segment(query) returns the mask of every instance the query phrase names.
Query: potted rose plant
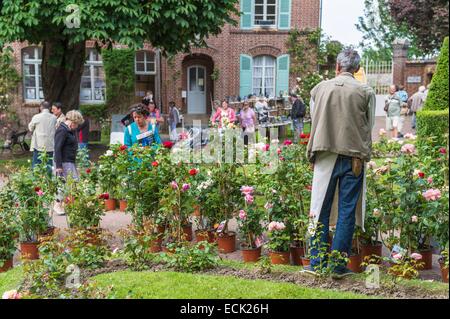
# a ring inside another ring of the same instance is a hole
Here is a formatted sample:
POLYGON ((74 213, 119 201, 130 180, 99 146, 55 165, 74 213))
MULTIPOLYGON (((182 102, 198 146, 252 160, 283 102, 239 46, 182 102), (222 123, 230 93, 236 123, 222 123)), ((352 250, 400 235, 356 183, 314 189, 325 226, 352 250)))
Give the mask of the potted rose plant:
POLYGON ((244 209, 241 209, 237 217, 239 232, 241 236, 241 250, 244 262, 257 262, 261 255, 261 247, 262 241, 260 237, 264 231, 261 222, 264 217, 264 213, 257 205, 254 200, 254 188, 249 186, 244 186, 240 188, 244 199, 244 209))
POLYGON ((269 242, 267 246, 272 264, 290 264, 290 253, 289 249, 291 241, 290 235, 286 228, 285 224, 282 222, 273 221, 269 223, 267 228, 268 230, 269 242))
POLYGON ((116 162, 118 154, 120 151, 117 146, 113 146, 112 149, 107 150, 104 155, 100 156, 98 164, 99 183, 103 193, 109 195, 107 196, 103 197, 106 211, 112 211, 116 209, 116 192, 118 181, 118 176, 116 170, 116 162))

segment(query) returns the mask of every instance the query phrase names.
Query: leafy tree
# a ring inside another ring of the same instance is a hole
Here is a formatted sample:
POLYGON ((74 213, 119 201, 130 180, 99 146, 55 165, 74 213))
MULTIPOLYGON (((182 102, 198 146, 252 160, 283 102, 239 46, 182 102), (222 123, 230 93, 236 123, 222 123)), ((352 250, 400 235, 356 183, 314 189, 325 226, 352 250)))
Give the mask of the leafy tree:
POLYGON ((409 56, 422 56, 426 53, 417 48, 415 38, 405 24, 396 22, 391 15, 388 4, 388 0, 364 0, 365 7, 364 12, 364 16, 359 17, 359 21, 356 25, 357 29, 364 34, 360 46, 363 50, 363 57, 373 60, 384 61, 392 59, 392 55, 393 49, 392 44, 396 38, 404 38, 409 40, 411 44, 408 52, 409 56))
POLYGON ((2 0, 0 4, 0 47, 9 42, 26 41, 43 46, 42 72, 44 96, 49 101, 60 101, 66 106, 77 107, 78 103, 81 77, 85 58, 85 40, 94 40, 98 48, 104 46, 111 47, 114 42, 133 48, 140 48, 145 40, 154 46, 161 49, 164 54, 172 54, 182 51, 188 51, 192 45, 204 46, 206 37, 219 34, 226 23, 236 24, 232 17, 240 14, 235 7, 239 0, 154 0, 150 1, 138 0, 83 0, 77 1, 77 5, 73 5, 73 0, 2 0))
POLYGON ((422 50, 427 53, 433 53, 437 51, 441 45, 444 38, 449 35, 449 4, 448 0, 389 0, 388 2, 391 15, 396 24, 406 26, 409 32, 413 34, 416 40, 416 45, 422 50))
POLYGON ((425 104, 424 109, 429 110, 444 110, 449 108, 449 39, 450 38, 446 37, 443 44, 438 60, 436 72, 433 77, 429 91, 427 97, 425 104))

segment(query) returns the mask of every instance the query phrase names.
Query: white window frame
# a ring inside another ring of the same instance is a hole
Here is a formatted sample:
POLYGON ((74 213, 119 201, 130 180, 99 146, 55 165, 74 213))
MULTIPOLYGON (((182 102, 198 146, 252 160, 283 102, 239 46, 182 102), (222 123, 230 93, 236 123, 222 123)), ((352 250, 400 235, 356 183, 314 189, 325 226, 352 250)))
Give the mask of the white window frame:
POLYGON ((252 66, 253 64, 252 75, 252 94, 256 93, 255 92, 254 81, 255 76, 255 72, 254 71, 255 67, 261 67, 263 68, 262 75, 262 84, 261 88, 262 92, 265 92, 266 88, 265 89, 266 70, 268 66, 267 63, 267 59, 269 58, 274 61, 273 68, 273 88, 274 96, 276 96, 276 92, 277 70, 277 60, 275 57, 268 55, 261 55, 253 57, 253 61, 252 66), (263 57, 263 65, 261 66, 255 66, 255 59, 262 57, 263 57))
POLYGON ((147 60, 147 55, 150 55, 152 52, 148 50, 140 50, 135 53, 135 74, 138 75, 155 75, 157 74, 156 69, 156 54, 154 54, 154 59, 152 60, 147 60), (138 71, 137 66, 137 53, 139 52, 143 52, 144 54, 144 59, 143 61, 139 61, 139 63, 144 63, 144 71, 138 71), (153 63, 154 67, 154 71, 148 71, 147 68, 147 63, 153 63))
MULTIPOLYGON (((100 60, 94 60, 94 53, 96 53, 95 49, 87 49, 89 50, 89 54, 87 59, 83 67, 89 67, 90 71, 90 76, 89 74, 91 85, 91 99, 89 100, 85 100, 81 99, 81 82, 80 85, 80 94, 79 101, 80 99, 80 104, 101 104, 105 103, 106 99, 106 86, 105 88, 104 99, 102 100, 97 100, 93 99, 95 92, 95 67, 102 67, 103 69, 103 62, 100 53, 98 53, 99 59, 100 60)), ((84 74, 84 70, 83 68, 83 72, 84 74)), ((84 77, 82 74, 82 78, 84 77)), ((106 79, 103 80, 106 81, 106 79)))
MULTIPOLYGON (((256 6, 260 6, 258 3, 257 5, 255 0, 255 2, 252 9, 253 10, 252 15, 252 23, 253 27, 260 27, 273 28, 277 28, 278 24, 278 0, 275 0, 275 4, 274 5, 270 4, 270 6, 275 6, 275 16, 274 23, 269 25, 264 25, 256 24, 256 6)), ((269 5, 267 2, 269 1, 267 0, 263 0, 263 20, 261 21, 267 21, 267 9, 269 5)))
POLYGON ((39 59, 39 53, 40 47, 36 46, 37 47, 30 47, 34 49, 34 53, 35 59, 25 59, 24 57, 23 50, 28 48, 22 49, 22 65, 23 87, 23 95, 25 103, 41 102, 45 99, 39 97, 40 91, 42 88, 39 84, 39 78, 43 79, 42 78, 41 70, 42 60, 43 59, 39 59), (35 85, 34 90, 35 88, 37 98, 33 99, 26 98, 26 93, 25 76, 24 71, 25 73, 25 65, 34 65, 35 69, 35 75, 34 73, 35 81, 35 85))

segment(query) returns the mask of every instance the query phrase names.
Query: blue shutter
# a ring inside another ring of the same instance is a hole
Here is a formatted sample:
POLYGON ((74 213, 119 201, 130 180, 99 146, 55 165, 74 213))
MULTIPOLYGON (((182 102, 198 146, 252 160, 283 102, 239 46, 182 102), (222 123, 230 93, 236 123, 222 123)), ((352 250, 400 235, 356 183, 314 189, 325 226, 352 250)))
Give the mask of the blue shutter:
POLYGON ((252 93, 252 77, 253 73, 252 62, 252 57, 247 55, 242 54, 240 57, 240 97, 243 98, 248 95, 252 93))
POLYGON ((241 0, 241 9, 240 7, 241 15, 241 29, 251 29, 253 24, 252 22, 253 16, 252 14, 253 10, 253 6, 254 0, 241 0))
POLYGON ((289 70, 290 56, 288 55, 283 55, 277 58, 277 72, 276 91, 276 95, 279 96, 281 91, 284 93, 285 92, 289 93, 289 70))
POLYGON ((278 29, 285 30, 289 30, 290 28, 291 22, 290 24, 291 18, 291 0, 279 0, 278 17, 278 29))

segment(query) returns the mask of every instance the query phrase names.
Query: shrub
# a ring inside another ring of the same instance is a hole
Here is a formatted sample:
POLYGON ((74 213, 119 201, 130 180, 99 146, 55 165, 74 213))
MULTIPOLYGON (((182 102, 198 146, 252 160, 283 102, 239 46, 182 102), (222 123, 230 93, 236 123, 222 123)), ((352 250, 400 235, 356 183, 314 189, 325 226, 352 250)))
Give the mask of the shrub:
POLYGON ((434 136, 438 137, 437 142, 442 146, 446 144, 445 135, 449 133, 449 128, 448 121, 449 113, 448 109, 446 110, 422 110, 417 113, 417 121, 418 135, 421 139, 426 137, 434 136))
MULTIPOLYGON (((172 267, 180 271, 190 272, 201 271, 213 268, 217 266, 219 258, 217 257, 215 246, 204 241, 198 243, 193 246, 185 245, 179 246, 175 249, 175 253, 171 254, 164 254, 163 259, 169 267, 172 267)), ((167 248, 172 249, 172 246, 167 248)))
POLYGON ((431 85, 424 108, 426 110, 443 110, 449 108, 449 44, 449 39, 447 36, 445 39, 438 59, 436 72, 432 80, 431 85))
POLYGON ((107 115, 107 105, 105 104, 81 104, 80 106, 80 110, 83 116, 85 116, 95 120, 101 123, 103 122, 107 115))

